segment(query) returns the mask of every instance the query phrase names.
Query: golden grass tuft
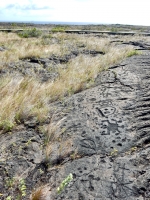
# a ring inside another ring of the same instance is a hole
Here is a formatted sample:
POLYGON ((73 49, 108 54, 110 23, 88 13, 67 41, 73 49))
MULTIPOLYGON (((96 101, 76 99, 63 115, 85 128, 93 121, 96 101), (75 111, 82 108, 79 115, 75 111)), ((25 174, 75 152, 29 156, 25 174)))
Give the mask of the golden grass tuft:
POLYGON ((42 37, 38 38, 21 38, 14 33, 8 33, 0 32, 0 46, 4 46, 8 49, 6 51, 0 52, 0 62, 5 63, 17 61, 20 59, 34 57, 47 57, 53 54, 60 56, 68 52, 68 49, 65 44, 60 44, 54 43, 56 44, 51 43, 51 39, 50 38, 48 44, 45 44, 44 40, 42 37))
POLYGON ((16 118, 16 122, 18 122, 23 118, 28 118, 29 114, 31 116, 37 116, 38 120, 44 120, 48 112, 45 105, 46 105, 45 90, 45 84, 41 84, 37 81, 31 78, 24 77, 3 77, 2 79, 1 77, 0 88, 0 100, 1 98, 0 105, 0 121, 3 122, 7 120, 14 122, 16 118))
POLYGON ((30 196, 30 200, 50 200, 50 192, 48 187, 46 186, 42 186, 33 191, 31 195, 30 196))
MULTIPOLYGON (((54 52, 61 48, 67 48, 68 43, 77 45, 80 43, 85 45, 87 49, 93 49, 105 52, 105 55, 98 55, 94 57, 87 55, 82 54, 71 60, 66 64, 58 66, 58 70, 59 76, 55 81, 43 83, 39 82, 36 78, 16 76, 0 77, 0 129, 10 130, 15 123, 19 123, 26 119, 30 117, 36 117, 38 121, 43 121, 47 118, 49 111, 50 107, 50 103, 88 88, 94 85, 94 81, 98 74, 103 70, 107 70, 111 66, 118 63, 127 56, 132 54, 133 50, 132 46, 121 48, 110 43, 109 39, 99 38, 80 36, 74 34, 68 36, 67 34, 63 33, 54 34, 53 36, 59 40, 61 40, 60 44, 53 44, 49 47, 45 45, 46 46, 41 46, 41 41, 35 38, 30 40, 30 38, 26 39, 20 38, 15 34, 0 33, 0 45, 3 43, 7 47, 5 43, 13 46, 12 47, 8 54, 8 60, 9 62, 13 56, 13 59, 31 56, 41 56, 44 51, 48 48, 52 48, 54 52), (34 50, 38 52, 37 54, 31 50, 34 50), (14 51, 11 50, 14 48, 14 51)), ((4 52, 0 52, 0 58, 4 61, 1 57, 4 52)))
MULTIPOLYGON (((56 33, 51 35, 51 37, 47 38, 42 37, 38 38, 20 38, 17 34, 13 33, 8 33, 0 32, 0 46, 4 46, 8 49, 0 53, 0 62, 2 63, 18 61, 20 59, 34 57, 48 57, 52 55, 62 56, 71 53, 72 50, 76 50, 79 46, 83 46, 85 50, 92 50, 101 51, 105 53, 109 52, 109 48, 113 46, 110 42, 110 38, 100 38, 92 36, 92 35, 87 37, 87 36, 75 34, 71 34, 69 35, 65 33, 56 33)), ((129 41, 129 38, 131 39, 131 37, 123 37, 124 38, 120 38, 125 41, 129 41)), ((134 40, 137 40, 136 36, 134 40)))

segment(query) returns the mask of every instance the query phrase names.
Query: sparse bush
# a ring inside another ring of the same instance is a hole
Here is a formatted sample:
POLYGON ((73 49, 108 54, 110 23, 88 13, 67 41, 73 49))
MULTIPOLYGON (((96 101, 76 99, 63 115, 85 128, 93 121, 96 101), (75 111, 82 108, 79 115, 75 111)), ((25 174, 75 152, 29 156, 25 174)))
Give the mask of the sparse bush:
POLYGON ((14 29, 15 27, 16 29, 17 25, 16 23, 12 23, 11 25, 14 29))
POLYGON ((45 34, 41 37, 44 39, 48 39, 46 38, 51 39, 53 37, 52 34, 45 34))
POLYGON ((11 199, 15 200, 14 199, 18 200, 22 200, 23 199, 21 198, 26 196, 26 189, 25 180, 23 178, 19 179, 16 177, 12 177, 14 178, 10 178, 6 179, 6 183, 5 186, 9 189, 11 189, 12 193, 11 192, 12 196, 9 196, 5 199, 7 200, 11 200, 11 199), (15 195, 16 197, 16 198, 14 197, 15 195))
POLYGON ((0 121, 0 130, 4 130, 2 131, 7 132, 11 131, 14 126, 14 123, 10 122, 12 121, 6 120, 2 120, 4 121, 0 121))
POLYGON ((141 53, 137 50, 134 50, 130 51, 127 55, 127 57, 130 57, 134 55, 139 55, 141 53))
POLYGON ((118 32, 118 29, 113 27, 112 27, 110 31, 113 32, 118 32))
POLYGON ((61 26, 57 26, 53 28, 50 30, 54 33, 55 32, 64 32, 65 31, 65 27, 61 26))
POLYGON ((73 175, 70 173, 62 182, 58 188, 57 187, 57 192, 60 194, 69 183, 69 182, 73 180, 73 175))
MULTIPOLYGON (((19 186, 18 187, 22 197, 26 196, 26 189, 25 180, 24 179, 20 179, 19 182, 19 186)), ((21 199, 22 199, 22 198, 21 197, 21 199)))
POLYGON ((12 188, 14 186, 15 180, 14 178, 8 178, 6 181, 6 185, 5 186, 9 188, 12 188))
POLYGON ((28 29, 23 31, 20 33, 18 33, 19 36, 23 38, 37 37, 41 36, 42 32, 41 31, 36 29, 37 28, 31 28, 33 29, 28 29))

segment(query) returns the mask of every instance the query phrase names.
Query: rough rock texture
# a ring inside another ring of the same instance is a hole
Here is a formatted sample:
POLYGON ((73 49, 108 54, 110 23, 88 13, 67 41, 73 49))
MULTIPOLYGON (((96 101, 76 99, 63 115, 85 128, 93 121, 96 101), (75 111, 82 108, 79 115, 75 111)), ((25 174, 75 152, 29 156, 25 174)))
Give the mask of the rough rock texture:
MULTIPOLYGON (((149 70, 150 64, 149 55, 143 55, 130 58, 114 69, 104 72, 98 77, 98 81, 101 85, 76 95, 69 99, 64 109, 68 107, 71 111, 66 115, 61 123, 60 127, 65 127, 66 129, 61 138, 65 141, 68 138, 72 138, 73 142, 73 146, 70 153, 70 156, 74 149, 75 154, 74 157, 78 156, 80 159, 70 161, 63 165, 63 170, 65 174, 73 173, 74 179, 69 188, 66 189, 57 199, 111 199, 115 200, 116 199, 150 199, 150 167, 149 163, 150 141, 149 129, 150 125, 149 118, 149 83, 150 79, 149 70)), ((55 151, 51 156, 51 159, 56 156, 59 158, 63 152, 57 152, 58 156, 55 151)), ((60 117, 55 121, 60 120, 60 117)), ((60 169, 60 175, 62 173, 60 169)))
MULTIPOLYGON (((29 76, 35 77, 44 82, 49 80, 53 81, 54 80, 58 77, 58 68, 60 67, 59 64, 64 64, 68 63, 70 59, 72 59, 76 57, 80 54, 88 55, 93 57, 99 55, 104 55, 104 52, 100 51, 92 50, 88 50, 82 49, 84 50, 77 50, 73 51, 69 54, 60 57, 54 55, 48 58, 28 58, 20 60, 17 62, 13 62, 8 64, 4 63, 0 63, 1 66, 5 66, 5 68, 0 69, 0 76, 11 74, 18 74, 22 76, 26 75, 29 76)), ((4 51, 5 49, 1 47, 0 46, 0 51, 4 51)))
MULTIPOLYGON (((25 126, 21 126, 19 130, 14 130, 13 134, 1 135, 0 137, 1 155, 5 155, 0 160, 0 192, 6 194, 0 197, 4 200, 8 195, 15 194, 16 190, 9 187, 7 181, 9 177, 14 177, 19 174, 23 176, 26 182, 27 190, 27 195, 24 199, 28 199, 31 191, 34 187, 46 184, 50 191, 45 199, 51 200, 55 199, 76 200, 150 200, 150 119, 150 52, 145 43, 142 48, 144 54, 128 58, 119 65, 113 66, 107 71, 102 72, 96 79, 95 83, 95 87, 77 94, 63 101, 59 102, 53 104, 53 112, 48 131, 53 130, 51 137, 50 154, 46 157, 42 147, 45 141, 44 135, 37 132, 35 124, 26 123, 25 126), (69 173, 73 173, 73 179, 64 190, 58 195, 56 189, 69 173)), ((136 43, 136 48, 139 48, 136 43)))

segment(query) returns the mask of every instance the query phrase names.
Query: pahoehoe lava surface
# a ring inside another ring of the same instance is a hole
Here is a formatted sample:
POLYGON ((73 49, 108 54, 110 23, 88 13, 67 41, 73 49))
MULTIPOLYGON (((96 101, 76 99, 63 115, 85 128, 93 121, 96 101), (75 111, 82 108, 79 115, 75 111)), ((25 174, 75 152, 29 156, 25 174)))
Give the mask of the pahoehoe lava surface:
POLYGON ((10 173, 13 177, 16 172, 16 166, 19 165, 18 171, 25 174, 27 186, 29 190, 37 184, 49 184, 50 190, 47 199, 84 200, 150 200, 150 105, 150 50, 143 50, 143 54, 134 56, 127 59, 120 64, 101 73, 96 80, 95 87, 74 95, 66 100, 59 102, 53 104, 54 109, 52 119, 50 125, 51 129, 55 124, 55 134, 57 139, 51 143, 51 147, 52 151, 48 159, 45 161, 43 152, 41 146, 44 139, 42 135, 38 134, 34 123, 29 122, 20 130, 16 131, 11 135, 1 135, 0 146, 7 159, 1 159, 0 164, 0 188, 3 194, 6 190, 4 185, 5 177, 10 173), (73 179, 69 184, 60 194, 57 194, 56 189, 69 173, 73 173, 73 179), (18 149, 14 144, 14 140, 22 149, 18 149), (28 145, 30 140, 33 145, 28 145), (50 162, 50 167, 46 165, 50 162))

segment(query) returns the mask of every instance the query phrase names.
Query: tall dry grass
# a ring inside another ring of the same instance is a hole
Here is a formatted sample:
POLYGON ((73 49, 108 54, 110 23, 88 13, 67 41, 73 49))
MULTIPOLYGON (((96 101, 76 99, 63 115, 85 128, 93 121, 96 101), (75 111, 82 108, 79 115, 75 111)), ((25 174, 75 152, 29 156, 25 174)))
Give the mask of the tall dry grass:
POLYGON ((51 40, 51 38, 47 39, 41 38, 43 37, 37 38, 20 38, 17 34, 13 33, 8 33, 0 32, 0 46, 3 46, 7 49, 4 51, 0 52, 0 62, 12 62, 17 61, 20 59, 34 57, 47 57, 53 54, 60 56, 69 52, 68 48, 67 47, 63 42, 59 44, 56 42, 57 43, 52 43, 51 40))
POLYGON ((6 51, 6 54, 8 54, 8 58, 5 60, 3 56, 5 52, 0 52, 0 59, 4 61, 10 61, 21 58, 24 56, 35 55, 32 50, 37 50, 40 57, 47 48, 52 49, 51 51, 55 51, 59 54, 61 52, 58 52, 59 48, 69 48, 75 45, 84 44, 87 49, 93 49, 105 52, 105 55, 97 55, 96 57, 92 57, 88 55, 84 55, 82 54, 71 60, 65 66, 61 65, 58 69, 59 77, 55 81, 51 82, 41 83, 37 79, 26 77, 14 76, 0 77, 0 129, 4 129, 8 130, 12 128, 15 123, 19 123, 25 119, 31 117, 36 117, 40 121, 45 120, 48 115, 50 107, 49 103, 58 100, 64 97, 81 91, 92 86, 94 83, 95 78, 96 78, 100 71, 107 69, 112 65, 118 63, 133 52, 133 47, 120 48, 110 43, 109 39, 89 37, 75 35, 59 34, 54 34, 54 36, 59 42, 58 47, 54 48, 53 44, 49 46, 40 46, 40 40, 31 38, 25 39, 20 38, 15 34, 0 33, 0 45, 2 44, 11 49, 11 50, 6 51), (35 43, 38 42, 38 45, 35 43))
MULTIPOLYGON (((49 35, 46 35, 49 37, 42 36, 38 38, 23 38, 19 37, 16 33, 8 33, 0 32, 0 46, 5 46, 6 50, 0 52, 0 63, 5 63, 17 61, 20 59, 34 57, 48 57, 52 55, 62 56, 71 53, 71 51, 79 49, 80 45, 84 47, 82 49, 88 50, 92 50, 101 51, 105 53, 107 53, 112 45, 109 38, 99 38, 92 36, 87 37, 87 36, 75 34, 71 34, 69 35, 65 33, 57 33, 49 35)), ((127 37, 122 37, 122 40, 129 41, 129 36, 127 37)), ((135 40, 139 39, 139 37, 135 37, 135 40)))

